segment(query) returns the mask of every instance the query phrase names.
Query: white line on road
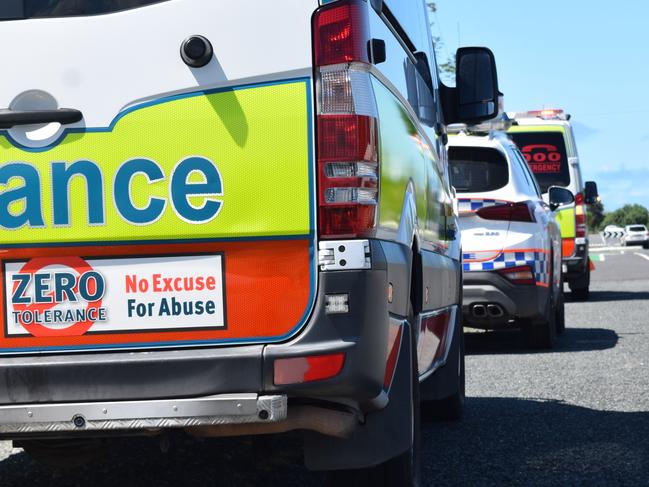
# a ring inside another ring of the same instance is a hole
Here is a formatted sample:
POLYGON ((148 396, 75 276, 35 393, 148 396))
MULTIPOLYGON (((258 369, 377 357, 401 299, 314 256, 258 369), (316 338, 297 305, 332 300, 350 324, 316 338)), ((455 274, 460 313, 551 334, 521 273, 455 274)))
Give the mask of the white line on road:
POLYGON ((596 252, 615 251, 619 250, 621 251, 625 249, 626 249, 626 247, 618 246, 607 246, 605 247, 590 247, 590 252, 596 252))
POLYGON ((649 260, 649 256, 645 254, 639 253, 635 253, 635 255, 637 255, 647 260, 649 260))

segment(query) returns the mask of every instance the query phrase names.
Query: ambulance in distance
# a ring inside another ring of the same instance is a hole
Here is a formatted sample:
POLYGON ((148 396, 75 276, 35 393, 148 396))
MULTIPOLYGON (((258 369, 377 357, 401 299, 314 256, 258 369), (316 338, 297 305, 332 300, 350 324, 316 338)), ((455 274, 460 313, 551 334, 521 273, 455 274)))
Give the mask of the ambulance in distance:
POLYGON ((563 271, 564 280, 568 285, 574 298, 580 300, 585 300, 589 296, 591 264, 589 257, 589 242, 587 224, 587 205, 594 204, 598 196, 596 184, 592 181, 584 182, 582 175, 575 137, 569 116, 561 110, 548 109, 508 114, 515 120, 515 124, 507 132, 518 146, 533 172, 547 202, 548 198, 548 188, 553 185, 567 188, 575 195, 575 203, 559 210, 556 220, 560 223, 562 237, 563 271))

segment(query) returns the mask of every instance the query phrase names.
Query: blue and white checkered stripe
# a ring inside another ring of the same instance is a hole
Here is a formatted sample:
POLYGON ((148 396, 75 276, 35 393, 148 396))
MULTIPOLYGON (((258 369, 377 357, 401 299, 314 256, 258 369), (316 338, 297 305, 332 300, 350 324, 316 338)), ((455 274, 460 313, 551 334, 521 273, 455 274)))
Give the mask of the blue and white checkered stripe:
POLYGON ((549 269, 548 254, 544 252, 534 251, 504 251, 493 260, 481 262, 471 262, 475 257, 476 253, 463 253, 463 260, 464 258, 463 269, 466 272, 489 271, 497 270, 525 265, 531 266, 534 270, 535 278, 536 282, 542 285, 549 285, 549 269))
POLYGON ((502 200, 493 199, 473 198, 458 198, 458 208, 460 213, 471 213, 475 212, 484 207, 499 205, 508 203, 508 201, 502 200))

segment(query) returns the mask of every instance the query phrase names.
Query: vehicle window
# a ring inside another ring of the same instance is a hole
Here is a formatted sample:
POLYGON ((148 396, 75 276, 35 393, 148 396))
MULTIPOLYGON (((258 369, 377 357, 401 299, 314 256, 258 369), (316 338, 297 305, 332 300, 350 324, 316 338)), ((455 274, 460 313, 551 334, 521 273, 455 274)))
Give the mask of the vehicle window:
POLYGON ((629 231, 639 232, 643 232, 647 230, 644 226, 631 226, 630 228, 629 226, 629 231))
POLYGON ((162 2, 168 0, 0 0, 0 20, 10 20, 36 18, 77 16, 102 14, 124 10, 162 2))
POLYGON ((507 185, 509 181, 509 172, 507 160, 499 150, 489 148, 459 147, 449 147, 449 164, 451 183, 458 193, 494 191, 507 185))
POLYGON ((519 148, 537 179, 542 192, 546 192, 550 186, 556 185, 564 187, 570 185, 570 176, 565 144, 563 134, 559 132, 517 132, 510 135, 519 148))
POLYGON ((535 176, 532 173, 524 157, 517 148, 514 152, 521 166, 523 172, 525 176, 528 181, 533 192, 540 198, 542 194, 535 176))
POLYGON ((408 38, 403 40, 408 44, 412 45, 414 51, 424 51, 428 46, 420 45, 421 41, 422 33, 420 29, 420 23, 423 12, 422 4, 421 0, 386 0, 384 3, 391 15, 408 38))

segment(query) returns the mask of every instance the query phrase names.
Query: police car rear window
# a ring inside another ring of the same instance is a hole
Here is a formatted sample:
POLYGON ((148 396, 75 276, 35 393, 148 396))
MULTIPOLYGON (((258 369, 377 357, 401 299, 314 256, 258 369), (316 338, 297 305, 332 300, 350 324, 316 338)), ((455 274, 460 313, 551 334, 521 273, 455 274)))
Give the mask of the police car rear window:
POLYGON ((542 192, 546 193, 549 187, 555 185, 564 187, 570 185, 570 176, 565 144, 563 134, 559 132, 528 132, 522 133, 516 132, 511 135, 536 177, 542 192))
POLYGON ((458 193, 479 192, 485 192, 497 190, 507 185, 509 180, 509 172, 507 160, 502 153, 495 149, 474 147, 449 147, 449 162, 451 182, 458 193))
POLYGON ((0 20, 11 20, 35 18, 82 16, 104 14, 162 2, 168 0, 0 0, 0 20))

